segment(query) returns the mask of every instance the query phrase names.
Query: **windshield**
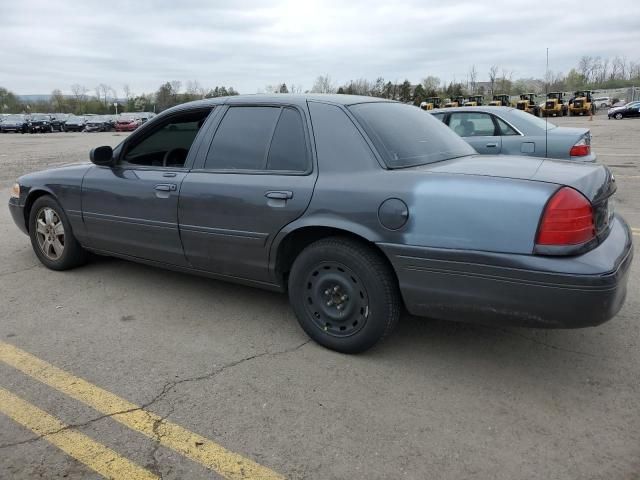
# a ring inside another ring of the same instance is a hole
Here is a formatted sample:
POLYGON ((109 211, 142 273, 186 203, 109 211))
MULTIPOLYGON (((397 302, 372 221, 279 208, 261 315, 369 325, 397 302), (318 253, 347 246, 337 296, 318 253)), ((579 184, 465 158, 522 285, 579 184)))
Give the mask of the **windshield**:
POLYGON ((73 116, 71 116, 71 117, 67 119, 67 123, 80 122, 81 122, 85 119, 83 117, 73 116))
POLYGON ((4 121, 22 121, 24 120, 24 116, 22 115, 11 115, 7 117, 6 117, 4 121))
POLYGON ((543 118, 537 117, 533 115, 517 109, 513 109, 509 112, 520 121, 523 122, 527 122, 533 125, 538 128, 545 130, 546 129, 550 130, 557 127, 556 125, 543 118))
POLYGON ((48 116, 44 115, 33 115, 31 118, 32 120, 37 121, 43 121, 51 119, 48 116))
POLYGON ((377 102, 353 105, 348 108, 357 119, 373 142, 376 148, 389 168, 400 168, 431 163, 469 155, 473 155, 477 152, 456 134, 433 116, 416 107, 398 103, 377 102))

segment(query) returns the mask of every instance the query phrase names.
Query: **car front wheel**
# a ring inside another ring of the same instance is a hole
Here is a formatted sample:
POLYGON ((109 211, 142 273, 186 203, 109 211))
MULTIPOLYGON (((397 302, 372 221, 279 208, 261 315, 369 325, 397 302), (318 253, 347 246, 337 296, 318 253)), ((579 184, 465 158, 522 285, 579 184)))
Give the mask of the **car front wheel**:
POLYGON ((53 197, 46 195, 39 198, 34 202, 29 215, 29 233, 33 249, 36 255, 45 266, 54 270, 66 270, 83 264, 86 259, 86 253, 74 236, 68 219, 62 208, 53 197))
POLYGON ((621 113, 616 113, 614 116, 615 119, 620 120, 623 118, 623 114, 621 113))
POLYGON ((303 250, 294 262, 289 278, 289 298, 301 326, 310 337, 318 343, 330 349, 345 353, 356 353, 365 351, 390 334, 400 318, 401 302, 397 280, 391 267, 381 254, 365 244, 348 238, 330 237, 313 243, 303 250))

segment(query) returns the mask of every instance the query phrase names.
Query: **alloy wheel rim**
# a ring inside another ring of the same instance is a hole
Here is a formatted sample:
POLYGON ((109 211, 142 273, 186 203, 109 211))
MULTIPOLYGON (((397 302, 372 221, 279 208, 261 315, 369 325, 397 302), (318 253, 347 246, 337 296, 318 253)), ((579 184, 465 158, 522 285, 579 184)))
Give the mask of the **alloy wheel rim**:
POLYGON ((309 317, 315 326, 326 334, 336 337, 346 337, 356 334, 365 326, 370 312, 368 295, 364 284, 358 276, 348 267, 338 262, 327 261, 319 264, 312 269, 306 280, 304 305, 309 317))
POLYGON ((38 245, 42 253, 50 260, 58 260, 63 254, 65 246, 65 235, 64 226, 58 213, 53 209, 49 207, 43 207, 37 213, 35 222, 36 236, 38 245))

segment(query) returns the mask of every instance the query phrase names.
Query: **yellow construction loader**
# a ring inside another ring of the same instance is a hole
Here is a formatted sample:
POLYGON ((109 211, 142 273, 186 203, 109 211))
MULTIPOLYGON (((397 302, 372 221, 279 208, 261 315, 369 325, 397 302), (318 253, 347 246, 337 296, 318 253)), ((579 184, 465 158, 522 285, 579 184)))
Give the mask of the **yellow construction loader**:
POLYGON ((569 113, 571 116, 582 115, 591 115, 595 114, 595 104, 593 103, 592 94, 593 92, 589 90, 579 91, 574 92, 574 96, 569 102, 569 113))
POLYGON ((444 108, 447 108, 458 107, 464 104, 465 100, 465 96, 458 96, 454 97, 448 102, 444 104, 444 108))
POLYGON ((464 102, 463 106, 482 106, 483 104, 484 99, 482 95, 471 95, 473 96, 469 96, 468 101, 464 102))
POLYGON ((488 104, 491 106, 507 106, 505 107, 511 106, 510 97, 510 95, 504 94, 496 94, 498 95, 493 95, 492 101, 488 104))
POLYGON ((551 92, 547 94, 547 98, 542 109, 542 117, 557 116, 566 116, 568 113, 568 107, 565 103, 563 98, 564 92, 551 92))
POLYGON ((527 112, 532 114, 535 116, 540 116, 540 107, 536 104, 535 99, 535 93, 527 93, 519 95, 519 99, 516 103, 516 108, 527 112))
POLYGON ((438 97, 428 97, 424 100, 426 101, 421 102, 420 107, 424 110, 432 110, 435 108, 440 108, 441 106, 441 99, 438 97))

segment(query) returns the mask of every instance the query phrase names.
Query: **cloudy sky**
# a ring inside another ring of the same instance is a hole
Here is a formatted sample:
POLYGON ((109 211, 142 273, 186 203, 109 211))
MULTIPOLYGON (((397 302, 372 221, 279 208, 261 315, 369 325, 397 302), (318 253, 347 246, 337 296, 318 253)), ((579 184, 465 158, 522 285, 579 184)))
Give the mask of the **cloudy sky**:
POLYGON ((75 82, 93 89, 99 83, 109 84, 121 95, 124 83, 136 93, 155 91, 161 83, 171 80, 197 80, 202 86, 231 85, 242 93, 254 93, 279 82, 294 83, 308 89, 317 75, 328 73, 337 84, 361 77, 417 81, 430 74, 445 80, 464 80, 471 65, 476 64, 479 81, 486 80, 489 65, 496 64, 514 73, 513 78, 545 75, 545 47, 550 47, 550 70, 567 72, 583 55, 626 56, 628 60, 640 61, 640 0, 582 0, 578 1, 518 0, 408 0, 404 1, 352 0, 282 1, 230 0, 82 1, 46 0, 0 1, 0 85, 20 94, 44 94, 57 87, 67 94, 75 82))

